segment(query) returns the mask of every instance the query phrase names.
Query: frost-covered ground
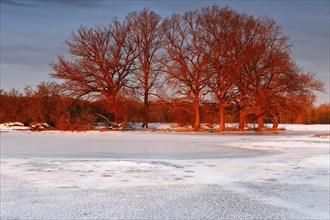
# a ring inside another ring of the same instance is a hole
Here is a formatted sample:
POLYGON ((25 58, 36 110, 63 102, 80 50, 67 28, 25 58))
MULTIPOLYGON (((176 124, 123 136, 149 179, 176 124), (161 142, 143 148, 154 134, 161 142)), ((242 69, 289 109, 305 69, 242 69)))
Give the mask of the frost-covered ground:
POLYGON ((291 127, 287 124, 285 132, 271 133, 240 132, 220 134, 203 133, 133 132, 83 132, 79 133, 57 132, 1 131, 1 219, 221 219, 254 219, 258 218, 279 219, 329 219, 329 152, 330 136, 311 137, 315 134, 329 134, 330 125, 300 126, 291 127))

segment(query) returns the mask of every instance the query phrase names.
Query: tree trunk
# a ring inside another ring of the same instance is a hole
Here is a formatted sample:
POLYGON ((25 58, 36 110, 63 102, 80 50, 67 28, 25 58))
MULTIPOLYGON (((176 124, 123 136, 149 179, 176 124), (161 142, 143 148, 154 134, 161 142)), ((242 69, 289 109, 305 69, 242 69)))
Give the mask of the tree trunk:
POLYGON ((223 104, 221 103, 219 103, 219 126, 218 131, 224 131, 225 129, 225 109, 223 104))
POLYGON ((148 115, 149 111, 149 107, 148 92, 148 88, 145 88, 144 97, 144 111, 143 126, 144 128, 148 128, 148 119, 149 113, 148 115))
POLYGON ((278 129, 279 121, 279 117, 278 116, 274 116, 273 119, 273 124, 272 128, 276 129, 277 127, 278 129))
POLYGON ((144 80, 144 111, 143 122, 143 126, 144 128, 148 128, 148 119, 149 113, 148 115, 149 109, 149 81, 150 63, 146 60, 148 60, 148 57, 146 53, 144 53, 144 58, 145 62, 143 66, 143 68, 144 76, 143 74, 144 80))
POLYGON ((109 113, 114 117, 109 120, 113 120, 113 122, 117 122, 118 118, 116 117, 118 117, 117 110, 116 95, 112 94, 107 94, 106 96, 108 103, 107 109, 108 113, 109 113))
POLYGON ((242 110, 239 110, 239 129, 244 129, 245 117, 245 116, 242 110))
POLYGON ((264 128, 264 120, 263 115, 259 115, 258 118, 258 129, 260 130, 264 128))
POLYGON ((195 117, 194 126, 194 130, 197 131, 200 129, 200 118, 199 103, 199 94, 195 94, 194 101, 194 111, 195 117))

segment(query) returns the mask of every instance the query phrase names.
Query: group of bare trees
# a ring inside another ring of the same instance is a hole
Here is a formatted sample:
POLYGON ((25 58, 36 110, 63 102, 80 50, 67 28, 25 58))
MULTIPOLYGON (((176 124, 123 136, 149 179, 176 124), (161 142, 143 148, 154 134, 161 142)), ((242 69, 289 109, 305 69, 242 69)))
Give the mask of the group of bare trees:
POLYGON ((151 98, 185 98, 191 101, 194 114, 194 129, 198 130, 200 126, 200 104, 204 101, 213 102, 217 104, 220 125, 219 130, 225 130, 225 117, 226 111, 235 108, 239 109, 239 122, 240 128, 244 128, 244 121, 247 116, 253 114, 258 118, 258 127, 263 129, 263 122, 264 118, 272 119, 275 128, 279 121, 279 115, 286 110, 294 97, 311 97, 313 90, 323 91, 323 83, 315 79, 313 73, 306 73, 296 65, 290 53, 291 46, 288 40, 274 20, 267 17, 256 18, 246 14, 239 13, 229 8, 221 8, 215 6, 187 12, 182 15, 176 14, 163 19, 153 11, 146 9, 139 12, 130 12, 122 22, 114 18, 109 25, 100 27, 81 27, 73 33, 67 43, 71 57, 67 59, 60 55, 57 61, 52 63, 53 77, 64 80, 63 88, 78 97, 101 97, 107 100, 108 111, 114 114, 114 121, 120 110, 118 98, 134 96, 140 97, 144 104, 144 126, 148 127, 149 102, 151 98))

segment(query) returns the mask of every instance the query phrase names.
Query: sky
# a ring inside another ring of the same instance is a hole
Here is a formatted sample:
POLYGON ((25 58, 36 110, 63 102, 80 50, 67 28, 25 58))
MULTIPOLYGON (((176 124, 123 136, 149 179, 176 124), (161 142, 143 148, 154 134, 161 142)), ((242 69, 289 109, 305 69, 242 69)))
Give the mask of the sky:
POLYGON ((267 16, 275 19, 278 25, 282 27, 284 34, 289 36, 289 41, 292 45, 292 56, 305 71, 311 71, 317 73, 316 78, 325 83, 326 93, 316 92, 317 98, 316 105, 330 102, 329 93, 329 62, 330 58, 329 31, 329 0, 322 1, 314 0, 294 0, 288 1, 280 0, 276 1, 266 0, 261 1, 251 0, 234 1, 168 0, 149 1, 91 0, 0 0, 1 15, 0 43, 1 47, 0 52, 1 75, 0 88, 9 91, 12 87, 21 90, 28 85, 35 86, 41 82, 52 80, 49 74, 51 70, 49 63, 56 60, 57 56, 68 54, 65 42, 73 31, 77 30, 81 26, 107 25, 114 16, 122 20, 130 11, 139 11, 146 7, 165 17, 177 13, 182 13, 208 6, 217 5, 221 7, 228 6, 234 10, 256 16, 267 16))

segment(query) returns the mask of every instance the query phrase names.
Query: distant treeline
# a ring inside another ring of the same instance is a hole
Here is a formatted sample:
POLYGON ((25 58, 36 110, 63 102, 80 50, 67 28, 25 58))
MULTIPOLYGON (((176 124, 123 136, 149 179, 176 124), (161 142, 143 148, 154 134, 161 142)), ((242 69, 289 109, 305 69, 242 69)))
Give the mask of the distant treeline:
MULTIPOLYGON (((48 83, 42 82, 35 90, 27 86, 23 93, 13 89, 8 92, 0 92, 0 123, 18 121, 28 125, 35 123, 45 122, 56 129, 71 130, 92 129, 97 122, 105 122, 113 120, 113 116, 107 110, 107 103, 105 100, 89 101, 70 97, 58 92, 59 85, 55 83, 48 83)), ((149 116, 150 122, 176 122, 185 125, 191 125, 194 121, 194 115, 191 102, 183 99, 159 99, 150 102, 150 109, 149 116)), ((314 108, 310 102, 305 105, 295 106, 288 110, 280 116, 280 123, 330 124, 330 104, 324 104, 314 108)), ((119 117, 121 122, 142 122, 144 114, 144 106, 142 101, 135 98, 123 98, 118 101, 120 108, 120 113, 119 117)), ((201 122, 213 124, 219 122, 217 104, 209 102, 205 102, 200 105, 201 117, 201 122)), ((233 123, 238 122, 239 118, 239 112, 237 108, 227 109, 226 122, 233 123)), ((247 118, 247 122, 256 122, 256 116, 251 114, 247 118)), ((268 118, 265 122, 271 122, 268 118)))

